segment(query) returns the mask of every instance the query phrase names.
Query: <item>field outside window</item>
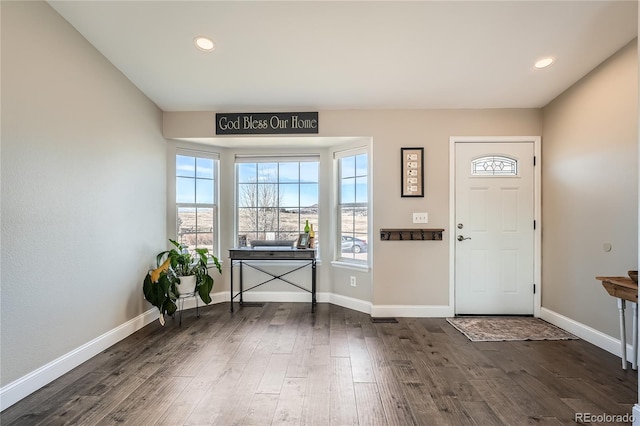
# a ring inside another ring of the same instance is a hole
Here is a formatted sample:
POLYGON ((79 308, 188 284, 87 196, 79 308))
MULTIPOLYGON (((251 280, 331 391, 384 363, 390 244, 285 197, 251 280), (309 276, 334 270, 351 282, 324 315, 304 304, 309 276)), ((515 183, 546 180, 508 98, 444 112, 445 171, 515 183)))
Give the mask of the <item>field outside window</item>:
POLYGON ((359 155, 346 156, 339 159, 339 232, 340 238, 338 259, 343 261, 368 262, 368 213, 369 209, 368 198, 368 159, 367 154, 357 154, 359 155))
POLYGON ((207 248, 211 253, 215 254, 217 231, 216 227, 217 221, 216 187, 215 183, 218 159, 206 158, 178 154, 176 158, 176 180, 177 238, 178 242, 192 249, 199 248, 207 248))
POLYGON ((314 226, 317 242, 320 229, 318 227, 318 176, 319 162, 315 159, 307 161, 236 162, 237 185, 238 246, 249 245, 255 240, 283 240, 295 242, 304 228, 307 221, 314 226))

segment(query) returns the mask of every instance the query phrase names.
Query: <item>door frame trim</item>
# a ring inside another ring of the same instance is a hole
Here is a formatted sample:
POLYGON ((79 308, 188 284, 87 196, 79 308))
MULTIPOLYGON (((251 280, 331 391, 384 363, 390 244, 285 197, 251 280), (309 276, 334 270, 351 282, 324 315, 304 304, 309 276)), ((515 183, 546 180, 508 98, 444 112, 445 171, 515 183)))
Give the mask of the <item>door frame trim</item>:
POLYGON ((536 225, 534 232, 534 282, 536 286, 536 292, 534 296, 534 316, 539 317, 541 312, 542 276, 541 260, 542 256, 541 249, 542 222, 541 207, 541 166, 542 162, 541 153, 541 136, 451 136, 449 146, 450 171, 449 178, 449 262, 449 303, 451 315, 455 315, 455 238, 456 234, 455 229, 456 198, 455 186, 456 166, 455 143, 498 143, 521 142, 532 142, 534 146, 534 155, 536 159, 536 165, 534 169, 534 218, 536 225))

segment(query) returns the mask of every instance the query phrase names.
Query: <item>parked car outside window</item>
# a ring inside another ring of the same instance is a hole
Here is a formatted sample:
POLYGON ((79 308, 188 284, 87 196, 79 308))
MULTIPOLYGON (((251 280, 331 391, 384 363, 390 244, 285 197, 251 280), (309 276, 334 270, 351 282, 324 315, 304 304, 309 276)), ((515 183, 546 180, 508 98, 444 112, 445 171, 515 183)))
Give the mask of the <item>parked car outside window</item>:
POLYGON ((342 235, 341 244, 341 248, 342 252, 347 252, 358 253, 367 251, 367 242, 364 240, 350 236, 342 235))

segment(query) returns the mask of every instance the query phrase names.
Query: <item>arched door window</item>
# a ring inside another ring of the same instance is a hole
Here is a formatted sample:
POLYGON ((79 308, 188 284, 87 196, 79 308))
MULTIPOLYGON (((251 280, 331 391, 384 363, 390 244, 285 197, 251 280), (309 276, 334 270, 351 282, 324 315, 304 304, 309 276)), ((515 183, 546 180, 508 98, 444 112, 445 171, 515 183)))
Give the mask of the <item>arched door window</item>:
POLYGON ((471 174, 474 176, 517 176, 517 160, 512 158, 496 155, 490 155, 474 159, 471 163, 471 174))

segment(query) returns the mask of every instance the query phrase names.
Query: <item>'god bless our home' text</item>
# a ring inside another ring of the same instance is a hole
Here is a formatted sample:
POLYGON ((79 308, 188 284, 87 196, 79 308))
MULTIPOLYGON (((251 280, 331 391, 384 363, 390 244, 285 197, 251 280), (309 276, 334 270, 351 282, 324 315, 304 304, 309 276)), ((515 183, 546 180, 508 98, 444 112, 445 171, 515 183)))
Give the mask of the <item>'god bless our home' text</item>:
POLYGON ((216 134, 263 134, 292 133, 318 133, 318 122, 317 113, 275 113, 271 114, 259 113, 254 113, 250 114, 217 114, 216 119, 216 134))

